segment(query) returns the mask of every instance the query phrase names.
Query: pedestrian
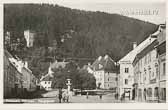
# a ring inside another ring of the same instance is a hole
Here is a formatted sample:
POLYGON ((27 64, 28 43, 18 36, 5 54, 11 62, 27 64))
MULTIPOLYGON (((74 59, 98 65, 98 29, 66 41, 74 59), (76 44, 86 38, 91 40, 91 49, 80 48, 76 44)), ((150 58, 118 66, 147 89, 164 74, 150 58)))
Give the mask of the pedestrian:
POLYGON ((62 95, 62 91, 63 90, 59 89, 59 103, 61 103, 62 95))
POLYGON ((99 98, 102 99, 102 94, 101 95, 100 93, 99 98))
POLYGON ((63 102, 69 102, 70 95, 68 91, 65 91, 62 96, 63 96, 63 102))
POLYGON ((121 101, 125 100, 125 91, 121 96, 121 101))
POLYGON ((87 92, 86 97, 88 100, 88 97, 89 93, 87 92))
POLYGON ((118 93, 115 94, 115 99, 118 100, 118 93))

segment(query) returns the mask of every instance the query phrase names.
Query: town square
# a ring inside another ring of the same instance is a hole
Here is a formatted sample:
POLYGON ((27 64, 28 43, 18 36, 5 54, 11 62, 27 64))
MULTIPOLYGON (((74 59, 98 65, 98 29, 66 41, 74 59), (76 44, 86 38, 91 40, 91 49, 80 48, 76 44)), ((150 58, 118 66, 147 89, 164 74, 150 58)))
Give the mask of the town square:
POLYGON ((3 6, 4 13, 3 46, 3 104, 54 104, 59 103, 63 104, 80 103, 166 103, 166 21, 166 17, 165 13, 166 9, 165 3, 161 2, 153 3, 153 5, 141 3, 108 3, 110 4, 95 2, 97 3, 86 0, 89 2, 72 2, 64 1, 60 3, 55 2, 51 3, 23 3, 19 4, 15 3, 4 3, 3 6))

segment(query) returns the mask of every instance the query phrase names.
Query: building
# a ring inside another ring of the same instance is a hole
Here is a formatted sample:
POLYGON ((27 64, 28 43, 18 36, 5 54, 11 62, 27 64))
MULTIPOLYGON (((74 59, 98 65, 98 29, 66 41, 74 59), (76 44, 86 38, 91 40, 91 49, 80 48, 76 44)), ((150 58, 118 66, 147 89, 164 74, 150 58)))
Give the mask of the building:
POLYGON ((97 60, 91 65, 92 66, 88 68, 89 71, 87 72, 91 72, 91 75, 92 73, 95 77, 96 81, 96 85, 99 90, 99 88, 102 89, 114 89, 112 90, 116 91, 117 85, 117 79, 116 66, 114 61, 107 55, 103 56, 105 57, 99 56, 97 60))
POLYGON ((30 90, 28 91, 36 91, 37 89, 38 83, 37 85, 38 79, 32 74, 31 75, 31 76, 30 80, 31 78, 30 85, 30 90))
POLYGON ((63 62, 59 62, 56 60, 55 62, 51 63, 50 64, 49 68, 48 69, 48 73, 45 75, 41 77, 40 81, 40 85, 41 89, 43 88, 48 91, 53 89, 52 88, 52 86, 51 88, 53 76, 54 72, 53 71, 54 69, 65 68, 66 64, 68 64, 68 62, 64 62, 63 60, 63 62))
POLYGON ((52 84, 52 81, 53 77, 52 77, 48 74, 47 74, 40 79, 41 90, 42 88, 48 91, 52 90, 52 86, 51 88, 52 84))
POLYGON ((19 96, 21 95, 22 89, 23 85, 22 87, 22 81, 23 83, 22 77, 23 77, 21 73, 18 71, 15 63, 10 61, 9 59, 14 57, 6 50, 4 50, 4 98, 20 97, 19 96))
POLYGON ((34 39, 35 33, 33 31, 29 30, 25 30, 24 32, 24 36, 26 40, 27 44, 27 47, 33 47, 34 39))
POLYGON ((159 85, 158 83, 159 92, 158 96, 159 94, 159 101, 161 102, 165 102, 166 100, 166 26, 167 25, 163 24, 161 25, 160 26, 160 31, 162 31, 158 34, 157 38, 159 43, 156 48, 157 48, 158 58, 158 66, 159 66, 158 70, 159 74, 158 81, 159 85))
POLYGON ((51 84, 52 86, 53 73, 54 73, 51 68, 51 62, 50 65, 48 69, 48 73, 45 75, 41 77, 40 82, 40 88, 43 89, 48 90, 46 91, 52 90, 51 84))
MULTIPOLYGON (((158 101, 159 97, 159 90, 161 90, 159 84, 160 86, 161 77, 160 79, 159 69, 160 65, 158 61, 158 52, 156 47, 158 44, 157 36, 163 35, 164 32, 160 30, 160 26, 158 30, 159 31, 157 31, 151 35, 150 34, 150 38, 154 38, 155 40, 150 43, 149 45, 144 48, 140 50, 136 56, 136 57, 133 62, 134 70, 134 81, 136 86, 135 87, 135 96, 136 100, 143 101, 158 101)), ((162 87, 163 93, 162 93, 163 95, 165 91, 164 87, 162 87)), ((163 65, 165 65, 164 63, 163 61, 163 65)), ((164 86, 166 85, 162 85, 164 86)))
POLYGON ((157 38, 151 38, 149 37, 137 46, 137 45, 134 41, 133 46, 133 50, 131 51, 118 61, 118 62, 120 66, 119 84, 119 93, 120 97, 123 93, 127 93, 125 95, 131 99, 132 99, 132 95, 134 80, 134 69, 132 64, 138 52, 139 51, 143 49, 153 41, 157 38))
POLYGON ((36 83, 33 83, 37 81, 33 81, 38 79, 36 78, 35 77, 32 73, 32 71, 28 68, 28 64, 25 60, 25 62, 21 60, 18 58, 10 58, 9 60, 15 64, 17 69, 19 72, 20 73, 22 74, 22 77, 23 81, 22 82, 23 86, 22 84, 24 91, 25 92, 29 92, 37 90, 36 89, 36 83))

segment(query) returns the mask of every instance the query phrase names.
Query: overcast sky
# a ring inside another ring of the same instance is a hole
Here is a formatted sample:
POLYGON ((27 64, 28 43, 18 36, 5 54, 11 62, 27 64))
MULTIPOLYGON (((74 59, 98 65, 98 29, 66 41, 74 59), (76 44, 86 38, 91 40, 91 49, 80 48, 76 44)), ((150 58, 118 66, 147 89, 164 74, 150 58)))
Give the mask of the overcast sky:
POLYGON ((165 23, 166 17, 166 2, 165 4, 164 0, 149 0, 150 2, 147 0, 136 2, 132 0, 126 0, 121 2, 121 0, 120 1, 116 0, 114 3, 114 0, 77 0, 57 0, 55 1, 51 0, 50 4, 51 3, 52 3, 67 7, 75 9, 78 9, 92 11, 101 11, 109 13, 115 13, 120 14, 126 16, 133 17, 137 19, 139 19, 145 21, 151 22, 156 24, 165 23))

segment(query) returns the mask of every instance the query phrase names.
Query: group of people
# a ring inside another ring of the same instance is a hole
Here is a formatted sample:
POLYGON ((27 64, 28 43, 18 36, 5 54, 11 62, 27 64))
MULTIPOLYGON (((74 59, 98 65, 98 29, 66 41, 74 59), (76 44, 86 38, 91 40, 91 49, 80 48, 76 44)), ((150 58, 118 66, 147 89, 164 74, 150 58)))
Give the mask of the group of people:
POLYGON ((70 96, 70 92, 66 90, 66 91, 63 92, 62 89, 59 89, 58 97, 59 99, 59 103, 63 102, 61 101, 65 102, 69 102, 70 96))

